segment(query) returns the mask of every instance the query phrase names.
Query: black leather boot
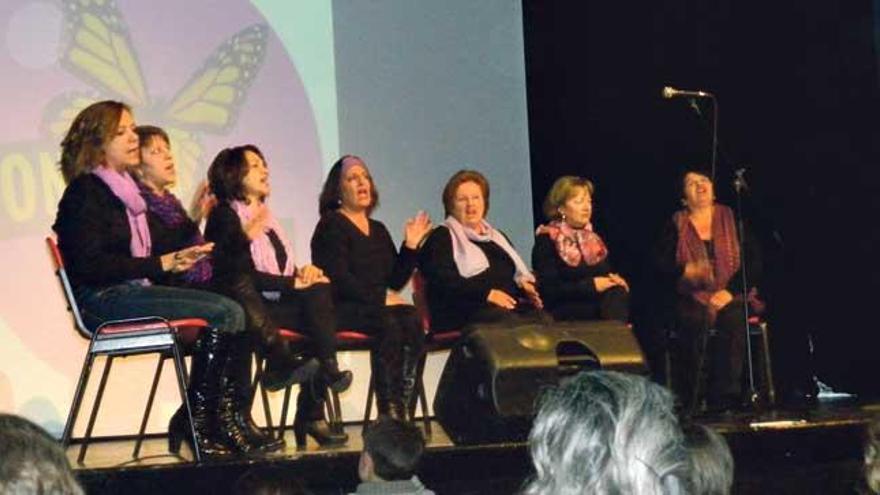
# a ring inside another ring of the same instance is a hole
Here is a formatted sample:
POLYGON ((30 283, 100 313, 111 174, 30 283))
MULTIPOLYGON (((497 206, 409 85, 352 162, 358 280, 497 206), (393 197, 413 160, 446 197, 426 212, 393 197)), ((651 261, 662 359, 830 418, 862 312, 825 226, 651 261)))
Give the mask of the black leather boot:
POLYGON ((395 389, 395 383, 399 384, 400 378, 393 375, 399 375, 400 371, 399 366, 389 366, 387 360, 382 358, 378 352, 371 351, 370 356, 372 377, 374 390, 379 418, 391 418, 401 420, 406 416, 404 404, 400 395, 395 389))
POLYGON ((251 414, 253 397, 253 391, 251 363, 252 357, 251 341, 247 335, 237 338, 231 351, 221 405, 221 415, 231 415, 232 420, 243 435, 250 450, 261 452, 273 452, 282 449, 285 444, 284 439, 276 438, 260 429, 254 421, 251 414))
POLYGON ((349 370, 340 370, 336 358, 321 359, 320 364, 322 379, 327 386, 332 390, 338 393, 345 391, 350 387, 353 379, 353 373, 349 370))
POLYGON ((402 352, 402 361, 399 392, 404 409, 404 415, 401 419, 407 421, 411 421, 415 410, 416 402, 415 392, 418 368, 422 355, 421 349, 417 349, 410 345, 404 345, 402 352))
POLYGON ((297 399, 297 408, 293 426, 295 439, 298 448, 303 449, 306 445, 307 435, 312 437, 322 446, 328 445, 332 446, 345 444, 348 439, 348 435, 331 427, 324 417, 324 396, 325 386, 320 379, 315 378, 306 383, 302 384, 297 399))
MULTIPOLYGON (((197 445, 202 456, 209 457, 229 454, 231 450, 226 446, 226 436, 221 428, 218 414, 221 395, 221 383, 228 358, 228 337, 215 329, 209 329, 200 338, 194 350, 189 388, 187 392, 192 414, 192 427, 195 432, 197 445)), ((182 407, 171 419, 169 426, 169 452, 179 453, 181 444, 184 440, 195 452, 195 447, 190 430, 190 424, 186 417, 185 411, 182 407)))

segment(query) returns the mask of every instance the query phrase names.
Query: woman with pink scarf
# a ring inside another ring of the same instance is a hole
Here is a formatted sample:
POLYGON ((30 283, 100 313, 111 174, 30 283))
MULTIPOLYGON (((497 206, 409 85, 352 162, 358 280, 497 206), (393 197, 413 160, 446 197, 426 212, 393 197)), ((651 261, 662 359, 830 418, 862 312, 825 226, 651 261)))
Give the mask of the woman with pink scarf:
POLYGON ((606 319, 627 321, 629 313, 628 298, 629 286, 624 278, 612 271, 608 258, 608 250, 602 239, 593 229, 591 222, 593 183, 581 177, 563 176, 554 183, 544 202, 544 212, 550 222, 538 228, 532 254, 532 262, 546 309, 558 320, 575 320, 606 319))
POLYGON ((481 173, 470 170, 461 170, 450 178, 443 191, 443 201, 447 219, 429 235, 420 252, 419 267, 427 282, 427 294, 432 330, 468 329, 467 325, 472 323, 528 320, 537 316, 533 310, 542 308, 542 301, 535 287, 535 278, 504 234, 489 224, 485 217, 489 207, 489 183, 481 173))
POLYGON ((254 144, 223 149, 212 161, 208 174, 210 187, 218 202, 209 215, 204 236, 216 244, 213 255, 214 283, 216 289, 236 300, 245 310, 250 331, 266 359, 266 377, 261 384, 269 390, 278 390, 299 381, 284 372, 295 356, 287 341, 278 336, 279 327, 297 330, 309 336, 312 349, 320 365, 319 373, 301 385, 294 425, 295 438, 298 446, 305 446, 306 435, 312 435, 320 444, 341 444, 348 436, 331 428, 324 418, 322 405, 327 386, 339 393, 349 388, 353 373, 339 369, 336 354, 336 318, 329 280, 319 268, 313 265, 296 266, 293 245, 266 202, 270 193, 268 166, 262 153, 254 144))
MULTIPOLYGON (((202 333, 193 355, 188 391, 192 421, 201 455, 211 456, 246 452, 251 446, 241 441, 243 434, 240 427, 221 405, 226 399, 222 386, 232 360, 242 352, 238 345, 245 330, 245 317, 241 307, 230 299, 207 291, 163 285, 168 276, 185 273, 211 252, 212 244, 197 242, 190 246, 164 251, 151 233, 148 207, 130 173, 140 162, 139 140, 133 115, 127 104, 113 101, 103 101, 88 106, 75 117, 62 143, 61 168, 67 186, 60 201, 54 227, 75 296, 86 325, 93 330, 105 321, 152 316, 168 319, 199 318, 208 321, 210 328, 202 333)), ((186 414, 176 414, 169 425, 169 451, 178 452, 182 441, 192 442, 186 414)))
POLYGON ((760 259, 751 239, 747 236, 748 279, 752 288, 747 302, 742 299, 741 248, 734 215, 729 207, 716 203, 713 183, 708 174, 693 169, 683 175, 683 209, 674 214, 661 239, 656 256, 660 270, 668 275, 677 293, 675 312, 681 339, 680 359, 676 381, 683 404, 694 409, 701 398, 695 394, 700 379, 698 370, 707 373, 706 399, 708 407, 715 409, 731 409, 741 405, 744 356, 746 341, 745 303, 757 310, 763 309, 763 304, 757 299, 754 287, 756 274, 760 273, 760 259), (708 339, 709 329, 715 329, 715 337, 708 339))

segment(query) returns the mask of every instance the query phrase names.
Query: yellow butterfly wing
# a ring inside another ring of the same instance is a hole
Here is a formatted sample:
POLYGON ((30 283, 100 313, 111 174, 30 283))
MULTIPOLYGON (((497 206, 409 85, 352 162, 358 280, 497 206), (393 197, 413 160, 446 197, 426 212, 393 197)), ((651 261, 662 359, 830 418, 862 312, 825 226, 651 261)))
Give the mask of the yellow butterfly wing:
POLYGON ((97 95, 78 92, 68 92, 54 97, 45 107, 43 111, 43 119, 41 129, 44 135, 51 136, 58 144, 66 134, 73 120, 79 112, 94 102, 98 101, 97 95))
POLYGON ((148 95, 139 62, 133 49, 127 26, 117 8, 114 0, 64 0, 64 33, 61 63, 66 69, 103 92, 107 92, 134 106, 142 106, 148 104, 148 95))
POLYGON ((171 100, 165 113, 166 118, 183 127, 216 132, 226 132, 234 125, 241 107, 247 95, 247 91, 263 63, 268 39, 268 28, 262 24, 256 24, 242 30, 223 43, 209 58, 204 65, 171 100))

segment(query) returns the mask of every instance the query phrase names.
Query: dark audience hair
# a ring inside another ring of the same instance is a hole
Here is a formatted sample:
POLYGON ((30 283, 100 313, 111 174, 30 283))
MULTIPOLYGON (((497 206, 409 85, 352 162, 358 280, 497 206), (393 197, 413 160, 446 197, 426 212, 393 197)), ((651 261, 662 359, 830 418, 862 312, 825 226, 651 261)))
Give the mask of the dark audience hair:
POLYGON ((707 426, 695 423, 691 423, 683 428, 685 436, 685 444, 690 454, 692 491, 693 495, 730 495, 734 479, 734 459, 725 439, 719 434, 707 426))
POLYGON ((309 495, 312 493, 306 489, 298 477, 294 476, 290 470, 276 467, 256 467, 246 472, 234 483, 232 491, 233 495, 309 495))
MULTIPOLYGON (((366 161, 355 155, 343 155, 331 166, 319 197, 319 215, 323 216, 325 213, 338 210, 341 205, 342 191, 341 193, 342 172, 345 161, 349 159, 355 159, 366 165, 366 161)), ((367 171, 370 184, 371 198, 371 202, 367 212, 368 217, 379 206, 379 193, 376 187, 371 174, 367 171)))
POLYGON ((36 494, 83 495, 82 490, 74 476, 62 446, 42 428, 22 417, 10 414, 0 413, 0 494, 36 494))
POLYGON ((387 481, 409 479, 414 476, 425 447, 424 439, 419 429, 412 424, 393 419, 381 419, 369 426, 363 435, 364 449, 370 456, 373 462, 375 475, 387 481))
POLYGON ((219 201, 226 202, 237 200, 245 200, 243 188, 243 181, 249 170, 245 154, 248 150, 257 155, 268 165, 264 156, 257 146, 250 144, 227 148, 222 150, 216 155, 209 168, 208 172, 209 188, 219 201))

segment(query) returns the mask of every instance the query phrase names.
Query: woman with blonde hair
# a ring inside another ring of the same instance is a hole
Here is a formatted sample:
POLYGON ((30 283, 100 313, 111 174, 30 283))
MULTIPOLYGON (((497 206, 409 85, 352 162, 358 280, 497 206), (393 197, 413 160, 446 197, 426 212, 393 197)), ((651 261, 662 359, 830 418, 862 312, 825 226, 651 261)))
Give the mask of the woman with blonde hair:
POLYGON ((628 285, 625 279, 612 270, 608 257, 608 249, 602 239, 592 228, 592 208, 593 185, 588 179, 572 176, 563 176, 556 181, 548 193, 544 203, 544 212, 549 222, 538 227, 532 254, 532 262, 546 309, 558 320, 608 319, 628 321, 628 285))

